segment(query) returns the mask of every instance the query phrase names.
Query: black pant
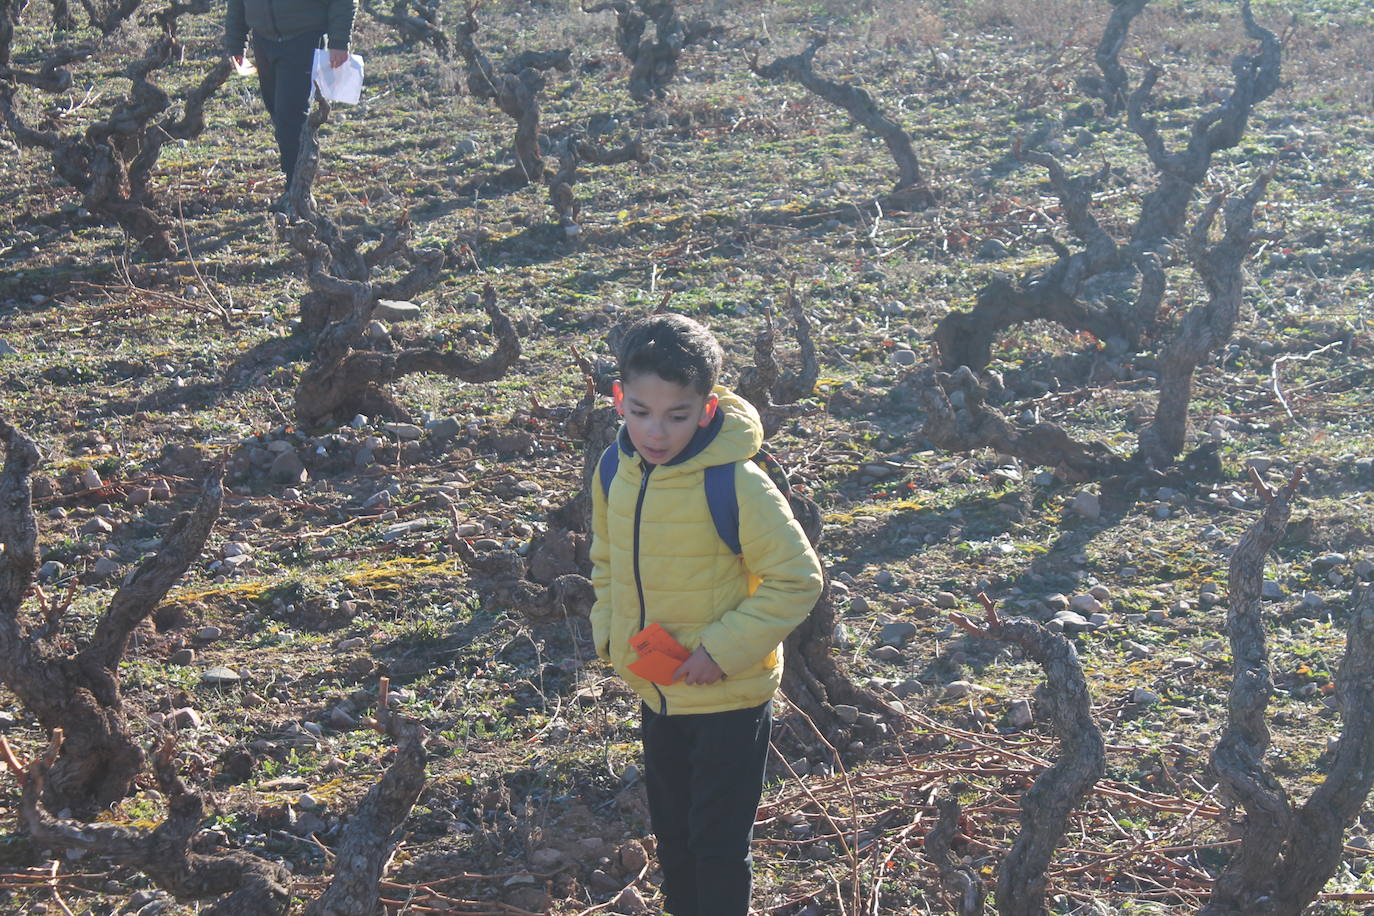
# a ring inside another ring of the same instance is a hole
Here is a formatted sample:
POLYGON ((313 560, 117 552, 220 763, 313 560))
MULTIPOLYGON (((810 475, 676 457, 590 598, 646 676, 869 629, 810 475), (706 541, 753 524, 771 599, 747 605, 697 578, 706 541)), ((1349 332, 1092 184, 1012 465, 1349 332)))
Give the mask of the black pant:
POLYGON ((314 51, 321 43, 324 32, 307 32, 281 41, 264 38, 255 33, 252 38, 254 61, 257 68, 261 93, 267 110, 272 119, 282 171, 289 187, 299 153, 302 130, 308 114, 311 95, 311 79, 314 51))
POLYGON ((661 715, 644 705, 641 731, 644 748, 646 787, 658 858, 663 871, 667 911, 674 916, 747 916, 752 882, 750 844, 765 771, 772 722, 770 702, 754 708, 694 715, 661 715))

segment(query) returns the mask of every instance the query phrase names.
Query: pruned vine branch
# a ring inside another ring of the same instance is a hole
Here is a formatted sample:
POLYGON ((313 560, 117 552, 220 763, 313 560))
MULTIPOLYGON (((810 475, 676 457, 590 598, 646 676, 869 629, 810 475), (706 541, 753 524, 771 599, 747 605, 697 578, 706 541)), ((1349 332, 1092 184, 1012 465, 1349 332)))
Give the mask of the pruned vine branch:
POLYGON ((775 433, 784 421, 806 413, 808 408, 795 402, 814 394, 819 374, 819 363, 810 324, 796 291, 796 277, 790 279, 784 307, 798 345, 798 366, 794 369, 783 370, 777 359, 777 329, 772 308, 765 309, 764 326, 754 337, 755 363, 741 370, 735 389, 758 410, 764 426, 765 438, 775 433))
POLYGON ((1110 117, 1118 114, 1125 109, 1129 92, 1129 76, 1120 62, 1119 57, 1129 35, 1130 26, 1150 0, 1112 0, 1112 10, 1095 53, 1095 59, 1102 77, 1082 77, 1078 84, 1089 94, 1105 102, 1105 114, 1110 117))
POLYGON ((393 0, 389 14, 378 8, 377 0, 363 0, 363 7, 373 18, 395 29, 405 44, 419 43, 429 46, 443 60, 449 60, 452 55, 452 46, 448 34, 444 31, 442 13, 438 0, 393 0))
POLYGON ((1070 640, 1027 618, 1000 618, 991 599, 979 594, 987 615, 981 625, 960 614, 951 615, 957 624, 978 637, 1005 641, 1017 646, 1044 670, 1046 677, 1039 694, 1060 744, 1060 756, 1050 768, 1041 773, 1020 800, 1022 829, 1002 862, 997 883, 997 905, 1000 916, 1040 916, 1044 911, 1047 869, 1056 846, 1062 841, 1071 811, 1105 773, 1105 741, 1092 715, 1092 702, 1081 664, 1070 640))
POLYGON ((880 200, 884 209, 913 210, 931 206, 934 201, 909 134, 893 119, 881 109, 868 91, 853 83, 837 81, 818 75, 813 68, 813 61, 817 51, 828 43, 828 36, 820 35, 813 38, 808 46, 798 54, 779 58, 767 64, 760 64, 756 54, 750 61, 750 69, 761 78, 772 80, 790 79, 849 114, 856 122, 881 137, 897 165, 899 174, 894 190, 880 200))
POLYGON ((479 3, 469 0, 463 20, 456 31, 457 47, 466 64, 468 88, 474 96, 493 102, 501 111, 517 122, 514 144, 515 165, 506 175, 514 184, 523 185, 540 181, 546 172, 539 144, 540 122, 539 95, 546 85, 545 71, 556 70, 567 73, 572 69, 570 50, 526 51, 514 56, 498 69, 476 43, 475 37, 479 27, 476 14, 479 3))

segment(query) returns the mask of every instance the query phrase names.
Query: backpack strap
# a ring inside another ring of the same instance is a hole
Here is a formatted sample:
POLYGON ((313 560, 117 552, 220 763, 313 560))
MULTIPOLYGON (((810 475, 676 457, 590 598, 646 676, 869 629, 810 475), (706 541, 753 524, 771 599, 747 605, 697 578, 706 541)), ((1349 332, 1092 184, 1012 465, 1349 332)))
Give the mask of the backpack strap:
POLYGON ((739 510, 735 480, 736 464, 732 462, 705 468, 704 481, 706 498, 711 517, 719 537, 736 556, 743 555, 739 537, 739 510))
MULTIPOLYGON (((742 556, 742 547, 739 536, 739 509, 735 476, 736 462, 708 467, 704 473, 704 485, 709 511, 718 535, 728 548, 737 556, 742 556)), ((750 459, 763 470, 784 497, 790 496, 791 488, 785 469, 772 455, 761 449, 750 459)))
POLYGON ((619 458, 619 441, 611 443, 603 452, 598 463, 598 474, 603 494, 608 499, 611 484, 618 470, 619 458))

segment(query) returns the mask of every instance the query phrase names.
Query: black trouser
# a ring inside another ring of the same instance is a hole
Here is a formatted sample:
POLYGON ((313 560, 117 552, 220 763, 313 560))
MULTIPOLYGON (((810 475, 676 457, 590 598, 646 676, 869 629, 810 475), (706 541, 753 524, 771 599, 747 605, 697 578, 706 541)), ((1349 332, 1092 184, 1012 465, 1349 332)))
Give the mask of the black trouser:
POLYGON ((667 911, 674 916, 747 916, 752 883, 750 844, 765 771, 772 722, 771 702, 748 709, 693 715, 661 715, 644 705, 641 730, 645 757, 645 779, 658 859, 664 874, 663 890, 667 911))
POLYGON ((282 171, 289 186, 298 159, 302 130, 309 111, 314 50, 319 46, 324 33, 317 31, 303 33, 281 41, 264 38, 254 33, 252 40, 254 62, 258 72, 260 90, 267 110, 272 120, 282 171))

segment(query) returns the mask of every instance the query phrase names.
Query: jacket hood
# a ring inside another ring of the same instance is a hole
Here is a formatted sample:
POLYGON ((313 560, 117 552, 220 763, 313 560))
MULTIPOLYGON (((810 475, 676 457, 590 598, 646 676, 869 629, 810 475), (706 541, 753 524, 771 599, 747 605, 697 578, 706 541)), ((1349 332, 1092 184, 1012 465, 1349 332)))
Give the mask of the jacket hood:
MULTIPOLYGON (((657 469, 656 473, 659 478, 702 470, 709 467, 747 460, 759 451, 763 443, 763 429, 761 419, 752 404, 722 386, 716 386, 713 390, 719 401, 716 415, 708 426, 697 430, 692 439, 679 455, 657 469)), ((634 447, 625 428, 622 424, 617 440, 621 451, 628 456, 635 456, 634 447)))

